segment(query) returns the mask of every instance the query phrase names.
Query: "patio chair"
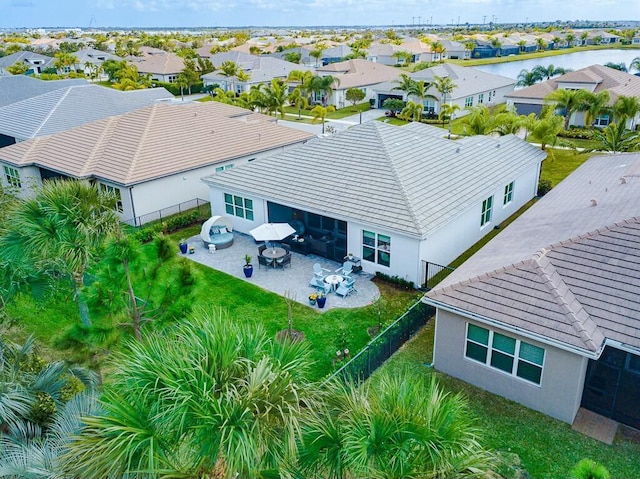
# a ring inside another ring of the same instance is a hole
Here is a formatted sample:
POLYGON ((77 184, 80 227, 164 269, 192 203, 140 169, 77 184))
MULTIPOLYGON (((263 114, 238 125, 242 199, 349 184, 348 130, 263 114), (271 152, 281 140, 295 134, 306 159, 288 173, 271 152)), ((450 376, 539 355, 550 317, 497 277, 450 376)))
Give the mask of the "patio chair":
POLYGON ((331 290, 332 286, 330 284, 326 283, 321 279, 318 279, 318 278, 314 276, 309 282, 309 286, 314 288, 320 292, 327 294, 332 291, 331 290))
POLYGON ((258 249, 259 253, 258 252, 259 256, 261 256, 263 252, 267 249, 267 246, 265 244, 261 244, 258 249))
POLYGON ((320 263, 315 263, 313 266, 314 273, 314 277, 315 277, 321 280, 326 276, 326 274, 330 272, 330 270, 321 267, 320 263))
POLYGON ((276 259, 276 267, 282 267, 284 271, 284 268, 288 265, 291 269, 291 253, 286 253, 285 256, 280 258, 276 259))
POLYGON ((336 295, 340 295, 344 298, 352 293, 357 291, 354 286, 356 281, 355 279, 347 276, 339 285, 336 291, 336 295))
POLYGON ((353 271, 353 263, 349 261, 344 261, 343 266, 335 270, 335 272, 340 274, 343 276, 348 277, 353 271))
POLYGON ((273 259, 271 258, 267 258, 261 255, 258 256, 259 270, 261 266, 266 266, 264 267, 268 268, 273 266, 273 259))

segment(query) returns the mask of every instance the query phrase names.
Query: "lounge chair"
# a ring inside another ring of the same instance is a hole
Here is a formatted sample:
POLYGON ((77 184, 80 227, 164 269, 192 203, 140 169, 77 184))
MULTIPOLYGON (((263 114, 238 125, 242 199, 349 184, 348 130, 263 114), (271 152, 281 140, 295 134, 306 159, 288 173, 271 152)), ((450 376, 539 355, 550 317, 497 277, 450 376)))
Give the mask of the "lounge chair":
POLYGON ((354 286, 356 281, 355 279, 347 276, 339 285, 336 291, 336 295, 340 295, 344 298, 352 293, 357 291, 354 286))
POLYGON ((330 272, 330 270, 323 268, 322 267, 319 263, 315 263, 313 266, 314 274, 315 277, 321 280, 326 276, 326 274, 330 272))
POLYGON ((332 291, 331 290, 332 286, 330 284, 326 283, 321 279, 318 279, 318 278, 314 276, 309 282, 309 286, 314 288, 320 292, 327 294, 332 291))

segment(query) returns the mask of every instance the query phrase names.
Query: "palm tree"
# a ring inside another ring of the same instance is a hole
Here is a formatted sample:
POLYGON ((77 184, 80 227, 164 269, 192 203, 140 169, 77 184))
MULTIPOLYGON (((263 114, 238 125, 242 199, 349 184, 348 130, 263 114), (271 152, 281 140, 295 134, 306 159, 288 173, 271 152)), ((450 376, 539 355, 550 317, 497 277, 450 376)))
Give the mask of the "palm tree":
POLYGON ((604 66, 620 71, 624 72, 628 72, 628 70, 625 63, 623 62, 618 63, 612 62, 605 62, 604 66))
POLYGON ((640 71, 640 57, 635 57, 631 62, 629 66, 629 71, 633 70, 637 70, 640 71))
POLYGON ((537 50, 540 51, 544 50, 547 48, 547 44, 543 38, 537 38, 536 40, 537 50))
POLYGON ((614 117, 618 124, 626 127, 627 122, 631 120, 630 129, 635 130, 635 118, 640 111, 640 102, 637 97, 625 96, 619 96, 612 108, 614 117))
POLYGON ((586 102, 587 106, 585 117, 585 126, 591 126, 600 115, 611 110, 608 106, 610 99, 610 94, 608 90, 604 90, 597 93, 586 92, 583 99, 586 102))
POLYGON ((335 106, 331 105, 324 107, 320 105, 316 105, 310 112, 313 117, 312 123, 316 124, 317 120, 322 122, 322 134, 325 134, 325 121, 328 114, 335 111, 335 106))
POLYGON ((536 66, 531 70, 542 79, 548 80, 553 77, 558 75, 562 75, 572 70, 566 69, 561 67, 557 67, 552 64, 550 64, 546 67, 539 65, 536 66))
MULTIPOLYGON (((439 118, 442 122, 444 128, 445 121, 449 121, 449 122, 451 128, 451 122, 454 116, 456 111, 460 110, 460 106, 456 104, 450 104, 443 104, 440 110, 439 114, 439 118)), ((451 131, 449 127, 449 138, 451 133, 451 131)))
POLYGON ((640 151, 640 135, 638 132, 626 130, 624 127, 618 127, 615 123, 611 123, 601 131, 596 131, 593 138, 598 145, 584 151, 607 151, 615 153, 620 152, 631 152, 640 151))
POLYGON ((531 86, 539 82, 541 79, 540 75, 534 70, 531 71, 524 69, 518 74, 516 86, 520 86, 525 87, 531 86))
POLYGON ((558 134, 563 128, 563 117, 554 114, 552 109, 548 109, 547 111, 542 113, 539 119, 535 123, 530 133, 530 140, 532 139, 540 143, 542 151, 546 150, 546 145, 555 145, 558 141, 558 134))
MULTIPOLYGON (((450 104, 451 102, 451 95, 453 91, 457 86, 450 77, 441 77, 437 75, 434 75, 434 86, 441 96, 440 110, 442 110, 443 106, 446 102, 448 97, 450 104)), ((449 139, 451 135, 451 124, 453 115, 453 111, 449 111, 449 139)))
POLYGON ((331 92, 333 87, 339 86, 340 82, 339 78, 329 75, 324 76, 313 76, 310 81, 309 92, 317 95, 318 93, 322 93, 322 101, 323 105, 327 103, 331 92))
POLYGON ((410 93, 415 87, 416 80, 415 80, 406 73, 401 73, 399 78, 391 82, 397 85, 392 88, 392 90, 398 90, 402 91, 406 93, 408 98, 410 93))
POLYGON ((146 477, 258 477, 268 470, 274 471, 292 457, 303 406, 314 408, 316 395, 304 379, 310 368, 309 351, 304 343, 277 343, 260 326, 252 327, 229 321, 220 313, 213 312, 179 322, 172 328, 151 336, 144 342, 132 344, 130 350, 120 356, 116 375, 102 398, 104 412, 98 416, 85 418, 86 426, 76 441, 70 445, 65 464, 67 473, 75 477, 91 478, 146 477), (185 354, 184 344, 189 344, 189 353, 185 354))
POLYGON ((546 96, 544 101, 554 102, 557 108, 565 109, 564 122, 564 130, 568 129, 571 116, 575 111, 584 111, 588 108, 584 104, 585 90, 580 90, 558 89, 546 96))
POLYGON ((308 108, 308 102, 307 98, 302 89, 300 85, 295 87, 288 97, 289 103, 294 107, 298 109, 298 120, 301 120, 301 113, 302 109, 308 108))
POLYGON ((445 393, 438 385, 434 376, 428 378, 421 374, 404 371, 399 374, 382 373, 372 381, 359 386, 352 383, 329 382, 324 385, 326 397, 323 406, 307 410, 303 421, 298 467, 302 477, 333 478, 362 477, 477 477, 490 476, 493 456, 481 446, 479 432, 462 396, 445 393))
POLYGON ((442 43, 438 41, 435 41, 431 43, 430 47, 431 51, 432 51, 438 55, 438 58, 440 62, 444 62, 443 55, 445 51, 445 49, 442 43))
POLYGON ((11 214, 0 239, 0 255, 9 260, 21 261, 28 260, 35 270, 47 272, 53 275, 51 279, 58 279, 59 274, 65 274, 71 279, 76 299, 79 305, 80 317, 84 324, 91 325, 87 306, 81 294, 85 281, 85 272, 99 257, 99 249, 108 235, 118 227, 120 219, 115 209, 115 196, 85 182, 76 180, 50 180, 43 184, 36 192, 35 196, 22 202, 11 214))
POLYGON ((400 119, 407 120, 412 119, 417 122, 421 120, 422 114, 424 107, 421 103, 416 103, 410 100, 402 110, 398 116, 400 119))
POLYGON ((308 70, 304 71, 300 70, 292 70, 289 74, 286 81, 292 83, 296 84, 296 88, 300 89, 300 94, 309 102, 312 90, 314 78, 314 74, 308 70))
POLYGON ((434 84, 431 82, 424 80, 418 80, 420 81, 415 81, 411 87, 408 92, 410 96, 411 95, 420 98, 420 104, 424 106, 424 101, 427 95, 429 90, 434 84))
POLYGON ((267 108, 267 114, 271 114, 272 111, 277 119, 279 114, 282 119, 284 116, 284 106, 287 100, 288 95, 286 86, 282 80, 273 78, 269 86, 263 85, 264 88, 265 100, 267 108))
POLYGON ((309 56, 310 56, 316 60, 316 67, 318 66, 319 60, 322 56, 323 51, 327 48, 326 47, 324 43, 319 43, 310 51, 309 56))
POLYGON ((521 40, 517 42, 517 44, 519 48, 519 53, 524 53, 525 47, 527 42, 525 40, 521 40))
POLYGON ((241 71, 236 63, 232 61, 226 60, 228 61, 223 61, 218 69, 218 73, 223 76, 231 79, 230 86, 227 90, 232 90, 235 94, 235 82, 232 80, 237 77, 238 73, 241 71))
POLYGON ((54 68, 60 71, 66 72, 66 69, 78 64, 79 60, 74 54, 60 51, 61 52, 56 53, 54 57, 55 59, 53 63, 54 68))
POLYGON ((566 40, 570 48, 574 46, 573 43, 575 40, 575 35, 572 33, 568 33, 565 37, 566 40))

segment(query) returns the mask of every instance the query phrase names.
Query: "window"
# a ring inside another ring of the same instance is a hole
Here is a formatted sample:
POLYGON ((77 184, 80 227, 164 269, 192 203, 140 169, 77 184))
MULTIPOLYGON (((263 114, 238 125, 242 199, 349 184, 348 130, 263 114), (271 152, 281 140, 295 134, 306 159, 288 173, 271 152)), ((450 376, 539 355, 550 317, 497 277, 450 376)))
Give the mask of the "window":
POLYGON ((481 92, 478 96, 478 102, 479 104, 483 104, 484 100, 484 94, 482 93, 481 92))
POLYGON ((484 200, 482 204, 481 227, 490 222, 492 215, 492 210, 493 196, 492 196, 484 200))
POLYGON ((503 206, 508 204, 512 201, 513 197, 513 192, 514 182, 512 182, 505 186, 503 202, 503 206))
POLYGON ((17 188, 22 188, 19 172, 17 169, 8 166, 4 166, 4 172, 6 181, 8 185, 17 188))
POLYGON ((236 216, 240 218, 244 218, 253 222, 254 217, 253 208, 253 200, 226 193, 224 194, 225 204, 225 210, 227 214, 236 216))
MULTIPOLYGON (((216 167, 215 172, 220 172, 233 168, 234 164, 227 164, 229 165, 219 166, 221 167, 216 167)), ((250 159, 249 161, 251 161, 250 159)))
POLYGON ((123 206, 120 189, 113 186, 108 185, 104 184, 100 184, 100 189, 105 192, 111 194, 115 197, 116 201, 115 209, 120 213, 124 212, 123 211, 123 206))
POLYGON ((606 114, 600 116, 595 119, 593 125, 597 127, 605 127, 609 125, 610 121, 610 116, 606 114))
POLYGON ((468 323, 466 339, 465 357, 484 364, 509 374, 539 385, 541 381, 545 350, 541 348, 505 335, 468 323))
POLYGON ((473 98, 472 96, 470 97, 466 97, 465 100, 465 107, 472 107, 473 105, 473 98))
POLYGON ((383 266, 390 267, 390 236, 379 234, 369 231, 363 230, 362 245, 362 257, 364 260, 379 264, 383 266))

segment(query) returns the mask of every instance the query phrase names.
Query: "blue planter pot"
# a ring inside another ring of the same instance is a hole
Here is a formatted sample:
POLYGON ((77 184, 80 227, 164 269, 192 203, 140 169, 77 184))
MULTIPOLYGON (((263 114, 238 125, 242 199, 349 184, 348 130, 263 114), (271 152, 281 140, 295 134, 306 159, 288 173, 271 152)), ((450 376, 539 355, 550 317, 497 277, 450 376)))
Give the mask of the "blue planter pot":
POLYGON ((180 243, 179 246, 180 250, 182 254, 186 254, 187 252, 188 247, 187 243, 180 243))
POLYGON ((253 270, 253 266, 251 265, 246 265, 243 267, 243 271, 246 278, 250 278, 252 276, 253 270))
POLYGON ((318 298, 317 299, 317 303, 318 307, 322 309, 323 308, 325 307, 326 299, 326 297, 320 297, 318 298))

